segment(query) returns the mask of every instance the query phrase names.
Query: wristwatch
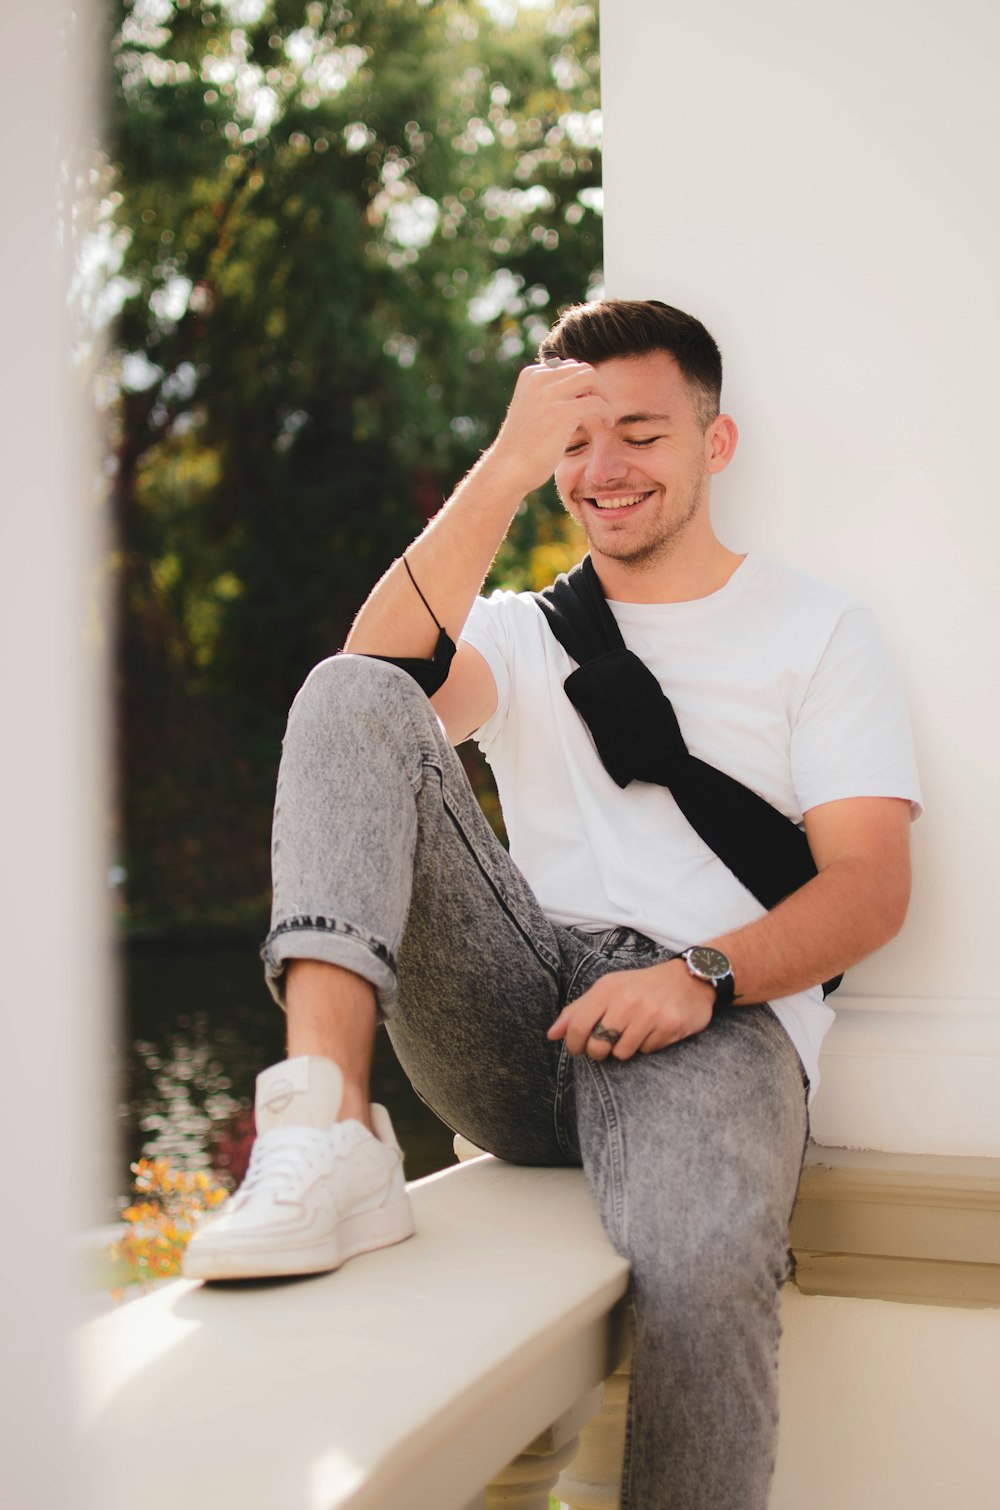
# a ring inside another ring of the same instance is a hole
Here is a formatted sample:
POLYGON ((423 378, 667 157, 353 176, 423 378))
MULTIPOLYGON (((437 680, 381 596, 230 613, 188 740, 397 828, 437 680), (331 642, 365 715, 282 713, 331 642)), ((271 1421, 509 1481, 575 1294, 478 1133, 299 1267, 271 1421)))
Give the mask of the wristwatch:
POLYGON ((722 951, 712 946, 698 944, 681 951, 678 957, 684 960, 691 974, 696 978, 712 985, 715 991, 715 1006, 724 1008, 731 1005, 735 996, 735 983, 730 960, 722 951))

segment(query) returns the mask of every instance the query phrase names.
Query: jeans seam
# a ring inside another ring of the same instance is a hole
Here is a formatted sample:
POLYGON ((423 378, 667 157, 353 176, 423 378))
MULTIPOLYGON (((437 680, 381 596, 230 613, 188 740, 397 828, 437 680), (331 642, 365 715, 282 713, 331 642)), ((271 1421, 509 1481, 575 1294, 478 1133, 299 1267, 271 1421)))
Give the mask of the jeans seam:
POLYGON ((566 1004, 573 1000, 573 991, 585 965, 591 962, 601 963, 607 957, 593 950, 587 950, 579 959, 567 985, 565 999, 566 1004))
POLYGON ((571 1160, 576 1160, 580 1157, 578 1150, 574 1148, 565 1130, 565 1120, 563 1114, 563 1106, 571 1072, 571 1058, 565 1044, 561 1043, 557 1062, 555 1094, 553 1100, 553 1120, 555 1137, 562 1152, 571 1160))
POLYGON ((507 918, 520 934, 542 966, 558 981, 558 961, 549 958, 521 922, 507 900, 499 884, 489 872, 475 846, 465 831, 457 814, 453 809, 442 781, 442 803, 443 809, 507 918))
POLYGON ((412 789, 416 794, 422 789, 428 769, 435 771, 443 785, 441 755, 427 721, 436 716, 428 698, 406 672, 401 672, 400 704, 410 728, 412 738, 410 743, 405 745, 406 751, 417 754, 417 769, 412 772, 403 765, 412 789), (420 697, 421 719, 416 717, 410 693, 415 693, 420 697))
MULTIPOLYGON (((799 1171, 791 1207, 785 1229, 789 1234, 797 1200, 799 1187, 804 1169, 811 1132, 809 1105, 810 1082, 807 1074, 803 1069, 802 1076, 804 1088, 805 1122, 805 1133, 799 1171)), ((787 1248, 787 1268, 783 1283, 794 1282, 796 1277, 796 1265, 794 1252, 789 1241, 787 1248)))
MULTIPOLYGON (((620 1493, 620 1510, 629 1510, 630 1498, 629 1492, 632 1467, 632 1444, 634 1432, 635 1391, 630 1377, 626 1406, 623 1465, 620 1493)), ((634 1352, 638 1335, 637 1309, 633 1288, 630 1282, 627 1301, 630 1315, 633 1344, 633 1362, 632 1367, 634 1371, 634 1352)))
POLYGON ((583 1055, 585 1067, 596 1087, 607 1132, 613 1217, 618 1236, 619 1251, 625 1252, 629 1233, 624 1198, 624 1152, 621 1134, 621 1126, 608 1077, 602 1065, 583 1055))

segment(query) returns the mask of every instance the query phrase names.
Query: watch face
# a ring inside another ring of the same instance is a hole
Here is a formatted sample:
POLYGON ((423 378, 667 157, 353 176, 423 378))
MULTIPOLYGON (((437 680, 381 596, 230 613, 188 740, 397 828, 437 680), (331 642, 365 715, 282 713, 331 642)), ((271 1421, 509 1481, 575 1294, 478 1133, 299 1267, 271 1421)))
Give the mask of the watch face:
POLYGON ((717 980, 731 973, 731 965, 729 959, 722 951, 710 946, 697 946, 686 952, 686 958, 693 973, 706 980, 717 980))

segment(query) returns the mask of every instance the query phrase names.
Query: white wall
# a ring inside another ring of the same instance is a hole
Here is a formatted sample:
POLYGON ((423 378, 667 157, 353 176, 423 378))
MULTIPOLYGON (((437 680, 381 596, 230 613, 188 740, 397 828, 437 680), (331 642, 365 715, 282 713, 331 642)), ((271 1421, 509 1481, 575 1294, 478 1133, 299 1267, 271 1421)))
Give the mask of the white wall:
POLYGON ((789 1285, 784 1294, 779 1450, 770 1510, 938 1510, 951 1505, 986 1510, 998 1501, 997 1461, 1000 1448, 997 1402, 1000 1397, 1000 1310, 970 1310, 829 1297, 805 1297, 789 1285))
POLYGON ((0 423, 3 487, 0 496, 0 800, 3 812, 0 846, 0 916, 3 922, 3 965, 0 976, 4 1089, 0 1099, 0 1339, 0 1500, 12 1510, 57 1510, 90 1502, 74 1471, 66 1333, 70 1318, 70 1237, 96 1216, 97 1073, 106 1000, 101 905, 104 876, 97 832, 104 815, 98 757, 101 722, 97 657, 86 639, 87 594, 93 585, 93 475, 70 393, 65 284, 56 252, 56 142, 86 142, 88 117, 83 87, 94 20, 86 0, 73 6, 79 28, 69 45, 61 38, 59 0, 3 0, 0 41, 8 66, 0 101, 0 135, 7 145, 2 181, 0 423))
POLYGON ((1000 303, 997 275, 1000 11, 982 0, 943 9, 907 0, 851 0, 823 9, 785 0, 693 6, 653 0, 611 0, 602 8, 606 284, 612 297, 660 297, 700 316, 718 337, 726 364, 724 402, 743 430, 737 459, 718 483, 716 516, 723 538, 847 585, 876 608, 909 692, 928 811, 913 830, 918 884, 902 938, 851 973, 828 1044, 813 1130, 821 1142, 921 1152, 1000 1154, 1000 993, 992 958, 1000 887, 996 587, 1000 541, 996 453, 1000 303))

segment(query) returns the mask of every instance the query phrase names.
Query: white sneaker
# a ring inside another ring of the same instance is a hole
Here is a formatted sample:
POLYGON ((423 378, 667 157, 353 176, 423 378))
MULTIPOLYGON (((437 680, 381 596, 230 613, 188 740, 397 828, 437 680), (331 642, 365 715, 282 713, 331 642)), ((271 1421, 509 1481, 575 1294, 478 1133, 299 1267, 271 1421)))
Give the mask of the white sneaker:
POLYGON ((302 1056, 268 1068, 257 1079, 256 1110, 257 1135, 246 1178, 237 1193, 191 1237, 181 1269, 186 1278, 209 1280, 236 1279, 315 1273, 334 1269, 356 1254, 400 1242, 414 1233, 412 1212, 403 1179, 402 1154, 384 1106, 371 1106, 374 1135, 356 1120, 335 1121, 344 1090, 341 1070, 330 1060, 316 1056, 302 1056))

